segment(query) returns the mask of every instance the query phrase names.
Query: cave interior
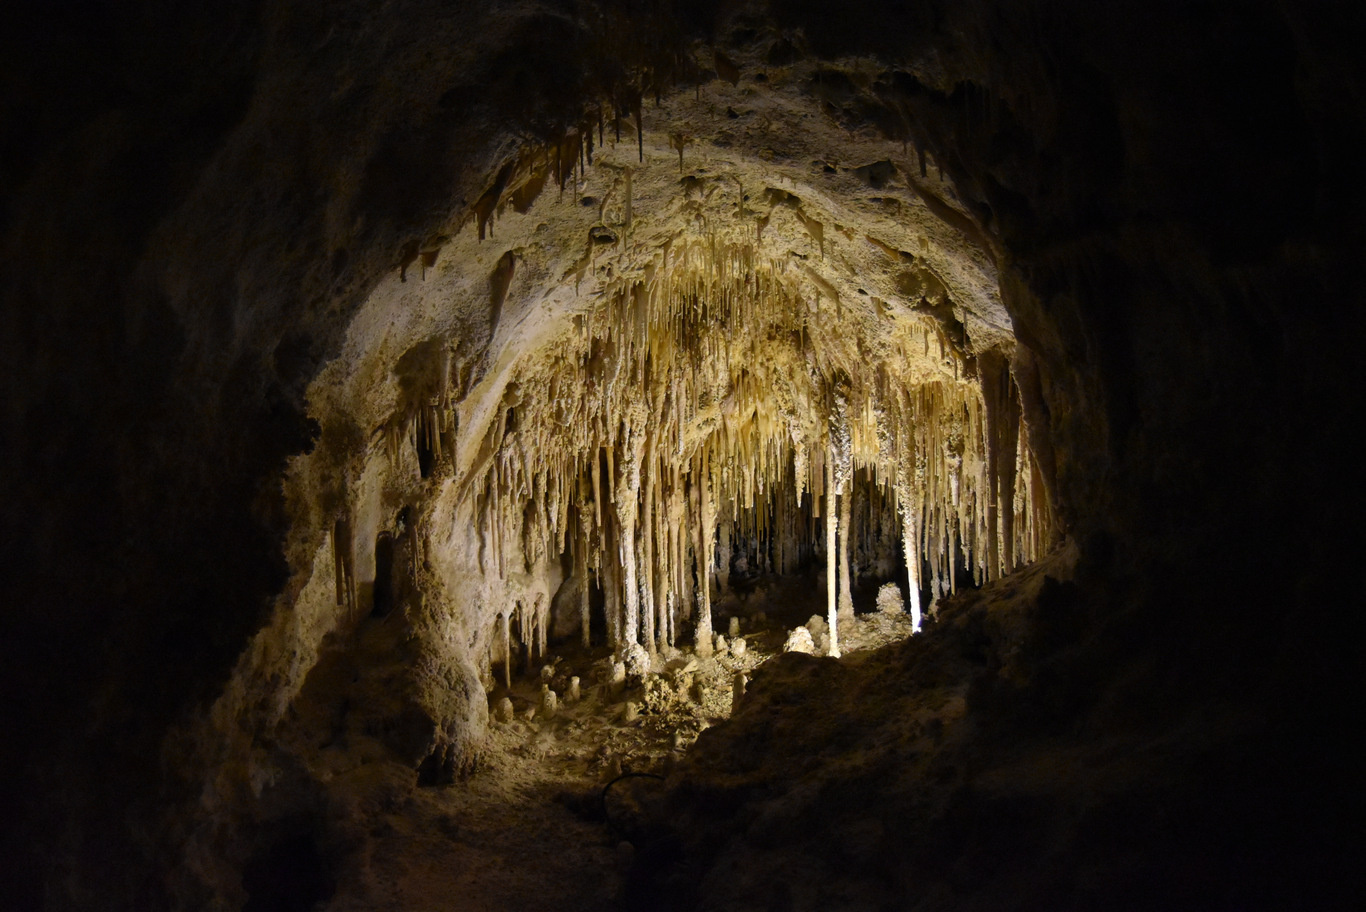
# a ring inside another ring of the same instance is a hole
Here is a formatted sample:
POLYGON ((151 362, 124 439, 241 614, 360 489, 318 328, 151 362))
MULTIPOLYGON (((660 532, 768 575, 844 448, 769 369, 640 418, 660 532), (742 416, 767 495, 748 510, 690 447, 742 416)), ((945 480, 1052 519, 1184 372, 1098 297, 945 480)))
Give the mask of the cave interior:
POLYGON ((1261 909, 1354 907, 1362 886, 1361 613, 1353 578, 1360 523, 1351 429, 1362 421, 1359 169, 1366 136, 1363 12, 1327 3, 709 0, 227 2, 216 7, 20 1, 0 12, 0 208, 7 596, 0 632, 4 816, 0 892, 15 909, 1261 909))

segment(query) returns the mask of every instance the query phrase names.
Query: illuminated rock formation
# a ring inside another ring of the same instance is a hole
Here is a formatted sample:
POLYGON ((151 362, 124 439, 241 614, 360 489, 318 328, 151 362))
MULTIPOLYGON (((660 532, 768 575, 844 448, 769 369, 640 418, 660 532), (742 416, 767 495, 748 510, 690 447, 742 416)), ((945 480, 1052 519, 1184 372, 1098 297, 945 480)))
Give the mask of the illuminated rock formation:
MULTIPOLYGON (((307 908, 324 899, 333 874, 360 877, 359 849, 416 787, 457 782, 487 759, 488 736, 537 736, 601 689, 613 697, 690 646, 707 668, 746 657, 727 620, 751 577, 824 571, 824 618, 794 635, 822 657, 789 656, 749 687, 742 715, 797 719, 772 741, 772 755, 796 758, 763 786, 811 802, 805 828, 755 825, 755 843, 850 846, 837 888, 890 844, 926 878, 871 905, 1243 907, 1358 895, 1341 868, 1352 784, 1345 749, 1361 641, 1342 557, 1356 552, 1355 453, 1362 205, 1353 180, 1365 131, 1357 7, 1264 0, 1232 13, 1212 4, 973 2, 435 2, 81 6, 20 1, 0 11, 0 252, 4 550, 13 574, 0 641, 7 737, 3 895, 16 908, 307 908), (838 661, 860 582, 904 581, 913 639, 881 678, 838 661), (787 777, 829 760, 831 795, 858 764, 827 757, 831 744, 855 753, 886 724, 914 751, 888 756, 862 820, 833 815, 787 777), (583 689, 555 677, 554 650, 569 641, 615 658, 583 689), (555 705, 513 706, 498 691, 544 684, 555 705), (298 896, 270 885, 289 869, 312 872, 298 896), (1076 552, 1075 580, 1046 582, 1057 557, 1076 552), (1152 807, 1183 824, 1176 835, 1143 825, 1152 807), (873 694, 842 719, 838 688, 873 694), (814 711, 775 699, 775 680, 814 711)), ((731 834, 694 845, 698 891, 720 879, 731 834)), ((699 739, 695 771, 728 770, 725 732, 699 739)), ((785 903, 757 866, 746 883, 785 903)))

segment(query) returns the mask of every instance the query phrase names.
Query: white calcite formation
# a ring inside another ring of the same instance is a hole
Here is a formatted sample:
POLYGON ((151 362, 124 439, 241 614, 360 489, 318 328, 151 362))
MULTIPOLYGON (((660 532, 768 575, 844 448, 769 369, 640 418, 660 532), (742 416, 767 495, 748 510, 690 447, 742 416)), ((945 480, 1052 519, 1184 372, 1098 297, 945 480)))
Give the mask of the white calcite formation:
MULTIPOLYGON (((813 268, 738 232, 748 207, 734 200, 717 212, 686 195, 681 206, 695 213, 685 233, 625 249, 587 250, 576 277, 604 257, 612 268, 592 302, 547 347, 515 359, 481 435, 465 438, 455 483, 474 510, 479 564, 487 577, 515 580, 548 556, 570 551, 572 564, 607 588, 608 634, 618 648, 671 646, 691 626, 699 655, 711 649, 710 589, 693 583, 714 573, 718 524, 754 541, 780 571, 825 541, 830 589, 842 616, 851 614, 850 541, 869 533, 850 518, 857 485, 878 517, 898 514, 917 584, 927 568, 936 593, 954 585, 950 566, 959 553, 981 581, 1038 556, 1048 539, 1048 513, 1028 447, 1022 445, 1020 408, 1001 405, 1010 393, 1008 372, 989 374, 994 393, 983 396, 983 359, 973 359, 932 319, 866 295, 850 302, 813 268)), ((544 649, 545 610, 522 602, 514 617, 531 654, 544 649)), ((802 206, 783 190, 768 217, 802 206)), ((705 200, 722 194, 726 182, 698 179, 705 200)), ((830 652, 838 654, 832 614, 830 652)))
POLYGON ((808 654, 815 654, 817 650, 816 644, 809 630, 805 627, 797 627, 790 632, 783 646, 783 652, 798 652, 808 654))
POLYGON ((878 591, 875 604, 878 612, 886 614, 895 614, 901 611, 903 604, 900 588, 896 583, 889 582, 881 586, 878 591))

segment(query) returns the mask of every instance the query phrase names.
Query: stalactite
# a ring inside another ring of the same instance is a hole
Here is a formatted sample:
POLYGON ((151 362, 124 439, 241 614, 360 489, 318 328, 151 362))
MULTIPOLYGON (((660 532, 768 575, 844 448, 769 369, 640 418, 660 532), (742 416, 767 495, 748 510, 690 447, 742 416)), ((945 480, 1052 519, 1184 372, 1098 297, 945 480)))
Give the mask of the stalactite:
POLYGON ((697 559, 698 573, 697 616, 695 626, 695 652, 704 658, 711 655, 713 632, 711 617, 710 586, 714 549, 714 511, 712 507, 709 475, 710 463, 710 452, 704 448, 696 464, 697 468, 695 476, 699 500, 698 523, 699 537, 697 559))
POLYGON ((652 656, 656 651, 655 628, 655 592, 654 579, 658 572, 657 566, 658 560, 655 553, 654 520, 655 461, 652 444, 647 441, 645 452, 645 472, 644 487, 641 493, 641 531, 638 550, 641 570, 640 592, 641 602, 641 643, 652 656))
POLYGON ((544 658, 547 653, 548 639, 549 612, 542 595, 538 594, 535 599, 534 608, 536 621, 537 647, 540 656, 544 658))
POLYGON ((729 586, 730 562, 732 552, 731 533, 733 524, 728 520, 724 520, 719 527, 719 552, 721 560, 717 568, 718 588, 720 592, 725 593, 729 586))
POLYGON ((575 571, 580 581, 579 592, 579 602, 582 646, 587 649, 591 644, 590 609, 590 598, 588 570, 589 532, 586 522, 585 504, 581 497, 579 505, 578 520, 579 533, 574 555, 576 567, 575 571))
POLYGON ((334 523, 333 538, 336 595, 337 606, 346 608, 348 618, 354 620, 358 609, 357 586, 355 572, 354 548, 351 521, 349 515, 343 513, 334 523))
MULTIPOLYGON (((1047 542, 1048 505, 1038 466, 1021 434, 1019 395, 998 352, 979 352, 975 369, 924 315, 889 317, 874 328, 840 323, 840 314, 811 319, 812 292, 829 302, 839 291, 807 266, 787 267, 787 255, 721 233, 703 212, 690 233, 667 240, 639 270, 608 279, 573 322, 560 352, 518 363, 515 384, 547 394, 510 398, 487 432, 492 457, 469 478, 486 560, 502 578, 527 570, 569 546, 579 587, 582 636, 589 637, 588 597, 594 571, 603 593, 611 645, 671 646, 689 618, 700 650, 710 647, 711 573, 725 589, 730 555, 744 555, 755 572, 787 572, 818 553, 823 520, 832 652, 838 652, 837 615, 849 617, 855 567, 885 566, 899 536, 906 560, 909 610, 919 624, 922 573, 934 600, 955 588, 958 561, 981 579, 1040 555, 1047 542)), ((418 432, 441 452, 445 405, 418 417, 418 432)), ((544 621, 545 610, 528 607, 532 620, 544 621)), ((629 205, 630 172, 622 174, 629 205)))
POLYGON ((829 642, 828 655, 837 657, 841 655, 838 642, 837 591, 837 529, 836 488, 834 474, 834 467, 836 460, 835 445, 832 439, 830 454, 825 461, 825 482, 824 487, 826 499, 825 520, 825 546, 827 589, 827 624, 829 628, 829 642))
POLYGON ((511 690, 511 669, 512 665, 511 650, 511 635, 510 612, 504 611, 502 615, 502 637, 504 649, 504 683, 505 689, 511 690))
MULTIPOLYGON (((838 532, 837 544, 838 590, 837 614, 844 619, 852 619, 853 613, 849 559, 849 541, 851 529, 851 498, 853 466, 853 449, 847 391, 840 386, 833 393, 833 409, 830 421, 831 448, 830 452, 832 493, 838 496, 838 501, 832 501, 832 507, 838 506, 838 520, 833 524, 838 532)), ((832 644, 835 639, 832 626, 832 644)))
MULTIPOLYGON (((904 556, 908 577, 908 606, 912 621, 913 631, 920 632, 922 622, 920 598, 920 556, 914 511, 908 508, 903 511, 903 536, 904 556)), ((903 501, 909 505, 909 492, 903 496, 903 501)))
MULTIPOLYGON (((602 590, 604 598, 604 612, 606 620, 608 642, 616 647, 622 643, 621 626, 620 582, 621 568, 619 560, 602 560, 601 569, 602 590)), ((610 524, 601 530, 600 552, 604 557, 611 554, 608 539, 615 536, 616 531, 610 524)))
POLYGON ((624 459, 615 498, 620 546, 620 556, 622 575, 623 619, 618 645, 623 646, 637 643, 639 639, 639 608, 640 598, 636 549, 636 531, 643 448, 643 442, 637 445, 628 434, 624 449, 624 459))

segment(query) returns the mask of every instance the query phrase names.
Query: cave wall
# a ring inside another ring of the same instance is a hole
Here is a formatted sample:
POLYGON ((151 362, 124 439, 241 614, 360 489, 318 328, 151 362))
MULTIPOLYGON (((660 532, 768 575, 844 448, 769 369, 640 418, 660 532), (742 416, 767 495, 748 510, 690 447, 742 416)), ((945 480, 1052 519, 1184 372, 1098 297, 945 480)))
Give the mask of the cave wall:
MULTIPOLYGON (((211 13, 84 4, 9 3, 4 16, 0 226, 5 420, 3 545, 14 574, 4 615, 4 796, 20 810, 6 830, 5 891, 23 905, 154 907, 166 899, 153 859, 177 844, 157 830, 157 806, 196 795, 202 785, 157 766, 165 733, 212 702, 281 597, 298 601, 288 562, 327 560, 323 542, 290 538, 282 481, 295 454, 344 451, 306 419, 305 390, 376 283, 448 217, 451 199, 473 204, 516 131, 553 135, 583 96, 612 83, 614 60, 597 45, 544 38, 571 29, 565 9, 410 1, 397 4, 221 4, 211 13)), ((1362 245, 1361 199, 1352 179, 1363 137, 1360 13, 1324 4, 1123 3, 1119 8, 1029 3, 820 4, 775 1, 770 11, 808 55, 882 54, 901 63, 882 97, 866 93, 834 117, 897 109, 964 193, 999 258, 1005 303, 1035 363, 1057 464, 1058 500, 1092 574, 1115 582, 1115 614, 1181 622, 1176 644, 1153 639, 1210 686, 1270 693, 1298 680, 1307 692, 1340 692, 1349 681, 1360 623, 1339 581, 1355 540, 1347 435, 1362 411, 1349 344, 1361 331, 1353 255, 1362 245)), ((1328 735, 1307 774, 1341 781, 1343 744, 1328 735)), ((678 12, 688 29, 728 42, 754 38, 713 28, 713 8, 678 12)), ((1313 701, 1282 733, 1317 732, 1329 709, 1313 701)), ((623 57, 650 53, 651 20, 616 44, 623 57)))

